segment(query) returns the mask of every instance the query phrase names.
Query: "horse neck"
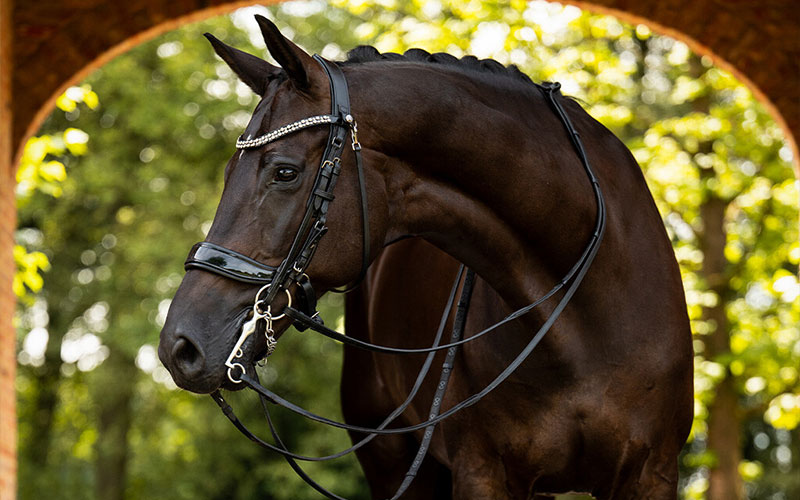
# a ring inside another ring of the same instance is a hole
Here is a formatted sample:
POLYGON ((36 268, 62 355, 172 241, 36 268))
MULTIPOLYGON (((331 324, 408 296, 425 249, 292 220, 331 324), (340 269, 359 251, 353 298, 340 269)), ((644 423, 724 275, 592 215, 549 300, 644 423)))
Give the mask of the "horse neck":
POLYGON ((400 65, 393 71, 376 72, 358 81, 354 108, 359 110, 365 145, 387 157, 381 166, 389 213, 386 242, 408 235, 421 236, 475 270, 512 306, 526 305, 555 283, 576 260, 589 236, 596 216, 591 187, 562 125, 534 86, 494 76, 503 87, 498 88, 484 74, 474 79, 464 73, 421 65, 400 65), (374 88, 393 89, 379 95, 369 92, 374 88))

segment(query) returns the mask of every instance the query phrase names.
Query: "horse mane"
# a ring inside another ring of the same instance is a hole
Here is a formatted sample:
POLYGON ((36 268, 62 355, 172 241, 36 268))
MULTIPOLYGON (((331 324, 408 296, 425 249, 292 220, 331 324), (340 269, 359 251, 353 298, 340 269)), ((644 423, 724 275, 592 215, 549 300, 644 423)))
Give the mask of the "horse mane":
POLYGON ((440 52, 430 53, 422 49, 414 48, 408 50, 403 54, 390 52, 382 53, 372 46, 362 45, 349 51, 343 64, 354 64, 378 61, 406 61, 428 63, 451 66, 470 71, 479 73, 501 75, 531 85, 536 85, 529 76, 524 73, 515 65, 506 66, 492 59, 479 59, 474 56, 468 55, 459 59, 449 54, 440 52))

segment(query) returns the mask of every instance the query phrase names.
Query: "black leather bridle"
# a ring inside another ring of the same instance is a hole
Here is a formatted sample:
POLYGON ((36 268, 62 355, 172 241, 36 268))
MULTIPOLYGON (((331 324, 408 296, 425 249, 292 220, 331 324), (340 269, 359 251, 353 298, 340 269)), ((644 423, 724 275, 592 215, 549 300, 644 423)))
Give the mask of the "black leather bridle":
POLYGON ((562 123, 591 183, 597 205, 597 215, 593 232, 582 254, 560 282, 537 301, 514 312, 501 321, 466 339, 462 338, 475 274, 462 265, 451 291, 433 344, 430 348, 404 349, 378 345, 348 337, 323 325, 316 313, 316 297, 305 272, 326 229, 325 222, 329 205, 334 200, 333 191, 340 171, 346 136, 350 133, 358 174, 362 213, 363 247, 362 266, 358 282, 364 277, 370 259, 368 215, 364 176, 356 122, 351 113, 346 80, 339 67, 315 54, 314 58, 322 65, 330 81, 332 109, 330 115, 321 115, 296 122, 254 139, 239 139, 236 146, 241 149, 258 147, 298 130, 319 125, 330 125, 329 139, 306 208, 305 214, 286 257, 277 268, 265 265, 235 251, 207 242, 198 243, 192 249, 185 264, 185 269, 200 269, 245 283, 263 285, 255 300, 254 315, 267 308, 278 294, 297 283, 299 307, 286 306, 284 313, 298 329, 309 329, 348 345, 375 352, 398 354, 427 353, 426 359, 406 400, 376 428, 362 427, 334 421, 310 412, 291 403, 261 385, 256 377, 252 377, 242 368, 240 377, 231 381, 244 383, 259 394, 275 444, 267 443, 247 429, 218 390, 211 394, 224 413, 245 436, 261 446, 281 454, 305 481, 328 498, 344 500, 315 482, 301 469, 295 460, 320 461, 335 459, 358 449, 378 435, 406 433, 424 429, 423 438, 416 456, 393 499, 400 497, 416 475, 429 446, 435 425, 451 415, 478 402, 508 378, 528 357, 557 319, 579 287, 598 251, 606 223, 605 205, 598 181, 591 168, 579 135, 559 102, 560 84, 547 82, 536 85, 562 123), (563 296, 536 333, 512 362, 486 387, 443 412, 441 406, 458 346, 473 341, 522 316, 564 289, 563 296), (365 434, 364 438, 346 450, 324 457, 308 457, 291 452, 285 446, 273 425, 267 403, 278 405, 309 419, 334 427, 365 434), (435 353, 448 349, 428 419, 415 425, 397 428, 387 428, 412 402, 430 369, 435 353), (462 288, 449 343, 440 344, 446 322, 451 315, 458 288, 462 288))
POLYGON ((198 242, 190 252, 185 263, 185 269, 201 269, 244 283, 268 286, 263 298, 258 298, 265 306, 271 304, 279 293, 294 284, 298 284, 300 308, 311 317, 316 313, 316 295, 305 271, 310 263, 320 240, 328 230, 326 223, 329 205, 335 199, 333 192, 341 171, 341 159, 349 133, 355 158, 358 176, 362 226, 362 263, 359 276, 352 286, 338 292, 344 293, 355 287, 365 276, 369 264, 370 250, 368 208, 360 144, 357 137, 357 124, 351 113, 347 82, 340 68, 315 54, 314 59, 320 63, 329 79, 331 95, 331 113, 303 119, 256 138, 237 140, 237 149, 257 148, 291 133, 319 125, 330 125, 328 141, 311 192, 306 204, 304 216, 294 237, 287 255, 277 268, 260 263, 243 254, 209 242, 198 242))

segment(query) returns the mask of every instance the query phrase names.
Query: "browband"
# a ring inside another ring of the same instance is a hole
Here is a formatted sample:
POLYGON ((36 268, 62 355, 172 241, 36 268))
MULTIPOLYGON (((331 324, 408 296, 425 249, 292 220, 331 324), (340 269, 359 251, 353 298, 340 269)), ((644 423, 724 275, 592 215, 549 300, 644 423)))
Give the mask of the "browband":
POLYGON ((237 149, 246 149, 259 147, 276 140, 288 134, 310 127, 319 125, 336 123, 340 117, 336 115, 318 115, 297 121, 258 137, 252 139, 246 140, 240 136, 237 140, 236 145, 237 149))

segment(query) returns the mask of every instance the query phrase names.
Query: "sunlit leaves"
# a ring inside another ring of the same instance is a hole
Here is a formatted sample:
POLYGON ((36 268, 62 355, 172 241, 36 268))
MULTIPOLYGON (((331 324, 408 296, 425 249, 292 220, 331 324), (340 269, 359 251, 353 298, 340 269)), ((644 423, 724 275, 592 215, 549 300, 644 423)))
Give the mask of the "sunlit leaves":
POLYGON ((17 182, 17 197, 24 199, 30 196, 33 191, 38 190, 55 197, 61 196, 62 191, 60 184, 66 177, 66 171, 63 163, 54 159, 45 160, 47 158, 62 155, 66 150, 66 145, 62 137, 50 135, 44 135, 39 137, 33 137, 26 143, 16 176, 17 182))
POLYGON ((765 413, 765 419, 772 425, 777 428, 792 430, 800 425, 800 394, 784 393, 770 401, 769 405, 765 413))
POLYGON ((89 136, 83 130, 71 127, 64 131, 63 136, 63 142, 70 154, 77 156, 85 154, 88 150, 88 146, 89 136))
POLYGON ((610 128, 615 129, 620 129, 630 122, 632 118, 632 112, 629 107, 613 104, 601 104, 590 106, 589 111, 593 117, 601 121, 610 128))
POLYGON ((739 465, 739 472, 742 477, 745 481, 754 481, 760 478, 763 474, 764 468, 762 464, 758 462, 746 461, 742 461, 739 465))
POLYGON ((61 111, 70 112, 76 110, 78 103, 84 103, 89 109, 95 109, 99 104, 99 100, 97 94, 92 90, 90 85, 86 84, 79 86, 74 86, 70 87, 61 95, 56 99, 56 105, 61 111))
POLYGON ((12 284, 13 290, 16 296, 27 303, 31 303, 32 299, 32 295, 40 291, 44 283, 41 273, 50 269, 50 263, 47 257, 44 253, 37 251, 28 252, 23 246, 16 244, 13 249, 13 255, 16 268, 12 284))

